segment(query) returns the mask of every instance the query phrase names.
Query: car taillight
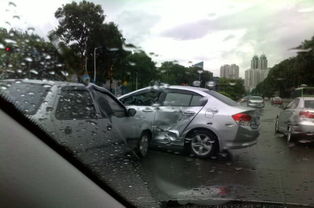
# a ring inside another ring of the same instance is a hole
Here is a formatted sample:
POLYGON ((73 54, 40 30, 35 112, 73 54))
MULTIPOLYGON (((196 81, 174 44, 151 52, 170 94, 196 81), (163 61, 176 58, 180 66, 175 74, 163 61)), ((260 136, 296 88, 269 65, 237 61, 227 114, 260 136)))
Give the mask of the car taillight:
POLYGON ((314 113, 313 112, 305 111, 300 111, 299 116, 305 118, 314 118, 314 113))
POLYGON ((232 115, 232 117, 238 124, 242 125, 246 125, 246 126, 250 125, 250 123, 252 119, 253 118, 249 115, 245 113, 237 113, 239 114, 232 115))

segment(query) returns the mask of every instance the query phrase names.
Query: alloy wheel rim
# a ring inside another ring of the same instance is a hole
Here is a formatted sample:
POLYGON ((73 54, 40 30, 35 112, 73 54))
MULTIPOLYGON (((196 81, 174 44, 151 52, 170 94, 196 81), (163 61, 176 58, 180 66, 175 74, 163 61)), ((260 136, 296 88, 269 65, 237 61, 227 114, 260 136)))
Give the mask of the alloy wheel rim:
POLYGON ((191 146, 194 153, 200 156, 203 156, 208 154, 212 151, 213 145, 213 140, 208 136, 204 134, 198 134, 192 139, 191 146))

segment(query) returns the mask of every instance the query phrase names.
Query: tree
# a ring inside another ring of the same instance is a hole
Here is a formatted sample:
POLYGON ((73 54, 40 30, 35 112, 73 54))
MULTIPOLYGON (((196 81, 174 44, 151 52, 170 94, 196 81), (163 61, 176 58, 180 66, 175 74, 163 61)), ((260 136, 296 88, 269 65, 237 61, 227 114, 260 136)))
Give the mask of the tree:
POLYGON ((128 53, 123 50, 124 39, 117 26, 112 22, 108 23, 104 23, 105 17, 103 10, 100 5, 96 5, 90 2, 83 1, 79 3, 74 2, 62 6, 55 12, 55 16, 59 21, 58 27, 52 32, 50 37, 56 36, 63 45, 63 48, 68 48, 66 55, 71 57, 71 63, 74 63, 74 67, 69 66, 74 69, 78 75, 81 75, 87 73, 93 76, 94 74, 94 58, 96 58, 97 76, 98 84, 104 83, 107 79, 111 80, 115 77, 119 77, 118 73, 121 73, 121 64, 128 53))
POLYGON ((126 60, 127 65, 125 70, 126 74, 126 79, 129 83, 131 89, 142 88, 148 86, 152 81, 156 81, 156 79, 158 76, 155 64, 152 60, 144 51, 140 51, 140 52, 135 53, 128 56, 126 60))
POLYGON ((253 91, 253 93, 257 93, 266 96, 274 96, 274 94, 278 92, 281 97, 289 97, 292 90, 302 84, 306 84, 309 86, 313 86, 314 80, 314 35, 310 40, 306 40, 294 49, 299 50, 297 56, 289 58, 284 60, 272 67, 269 73, 267 78, 256 87, 253 91))
POLYGON ((168 62, 163 62, 161 66, 158 70, 160 75, 161 81, 169 84, 176 85, 180 85, 184 84, 191 85, 194 83, 192 82, 200 79, 198 78, 201 78, 201 87, 205 87, 206 82, 211 80, 212 78, 212 73, 208 71, 204 70, 200 77, 199 72, 197 71, 201 69, 197 67, 187 67, 180 65, 173 61, 174 62, 166 61, 168 62))
POLYGON ((6 46, 5 48, 10 48, 10 51, 2 50, 0 52, 0 68, 2 78, 28 78, 41 79, 64 80, 66 79, 68 73, 66 71, 62 60, 57 51, 51 43, 46 41, 42 38, 35 34, 31 34, 24 32, 13 30, 0 29, 0 44, 6 46))
POLYGON ((189 80, 187 78, 188 69, 185 67, 174 62, 166 61, 168 62, 163 62, 161 66, 158 70, 159 71, 159 75, 160 81, 161 81, 168 84, 175 85, 184 84, 188 83, 189 80))
POLYGON ((244 85, 244 81, 241 79, 232 79, 220 78, 218 85, 219 88, 218 91, 223 94, 229 97, 234 100, 237 100, 241 98, 245 93, 244 85))

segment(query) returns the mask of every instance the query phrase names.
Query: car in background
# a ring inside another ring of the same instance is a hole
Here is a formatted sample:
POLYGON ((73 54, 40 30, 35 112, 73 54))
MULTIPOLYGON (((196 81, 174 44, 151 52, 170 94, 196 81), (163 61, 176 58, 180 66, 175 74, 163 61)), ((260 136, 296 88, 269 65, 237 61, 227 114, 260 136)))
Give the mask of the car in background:
POLYGON ((279 97, 275 97, 271 98, 271 104, 274 105, 282 105, 283 104, 283 100, 279 97))
POLYGON ((148 120, 152 128, 152 139, 150 145, 164 148, 175 147, 186 151, 200 158, 205 158, 214 155, 223 150, 235 148, 244 148, 256 144, 259 133, 259 117, 254 109, 241 106, 237 103, 229 98, 219 93, 207 89, 187 86, 152 86, 135 91, 119 97, 119 100, 127 106, 137 110, 136 118, 148 120))
POLYGON ((275 123, 275 133, 283 133, 286 137, 288 142, 293 141, 297 137, 301 138, 302 137, 314 138, 314 97, 299 97, 291 101, 285 108, 284 106, 282 111, 277 115, 275 123))
POLYGON ((251 107, 260 108, 264 108, 265 105, 264 100, 261 96, 250 96, 247 101, 247 106, 251 107))
POLYGON ((246 96, 242 98, 239 100, 240 103, 247 102, 247 101, 249 97, 250 96, 246 96))
POLYGON ((12 102, 26 115, 43 128, 55 138, 59 144, 78 153, 84 153, 98 149, 106 153, 106 157, 110 157, 114 155, 122 154, 131 150, 136 150, 140 157, 146 156, 150 134, 149 126, 144 123, 138 123, 133 117, 137 112, 133 109, 128 109, 109 92, 105 89, 92 84, 88 86, 78 83, 32 80, 2 80, 0 83, 0 92, 6 96, 12 102))

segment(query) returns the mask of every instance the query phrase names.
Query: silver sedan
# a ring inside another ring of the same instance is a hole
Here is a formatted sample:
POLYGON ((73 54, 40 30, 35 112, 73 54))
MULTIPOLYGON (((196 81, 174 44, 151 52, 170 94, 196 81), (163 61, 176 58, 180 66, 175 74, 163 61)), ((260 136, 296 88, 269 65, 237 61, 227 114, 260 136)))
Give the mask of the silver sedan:
POLYGON ((247 101, 247 106, 252 107, 260 108, 264 108, 265 105, 264 100, 262 97, 258 96, 250 96, 247 101))
POLYGON ((277 116, 275 124, 275 133, 282 133, 286 136, 288 143, 294 139, 298 136, 299 137, 303 137, 314 138, 314 97, 298 97, 291 102, 285 107, 284 107, 282 112, 277 116))
POLYGON ((202 88, 183 86, 154 86, 141 89, 119 97, 120 101, 130 108, 136 108, 138 121, 147 120, 152 127, 152 139, 149 145, 161 147, 177 147, 186 150, 200 158, 208 157, 226 149, 239 148, 247 147, 256 144, 259 133, 259 117, 255 109, 241 106, 232 100, 214 91, 202 88))

